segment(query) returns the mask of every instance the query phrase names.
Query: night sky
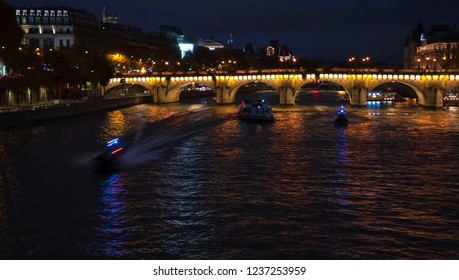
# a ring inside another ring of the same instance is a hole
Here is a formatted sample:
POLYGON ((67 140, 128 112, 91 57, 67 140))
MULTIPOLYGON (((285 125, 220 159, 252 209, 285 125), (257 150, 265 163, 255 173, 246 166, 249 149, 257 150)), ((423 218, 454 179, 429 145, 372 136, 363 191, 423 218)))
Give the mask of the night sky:
POLYGON ((281 45, 288 45, 297 57, 330 60, 346 60, 351 56, 360 57, 369 56, 374 60, 402 64, 404 42, 409 33, 421 19, 425 27, 436 24, 459 24, 459 1, 451 0, 350 0, 346 1, 330 0, 293 0, 281 1, 233 0, 229 1, 209 0, 160 0, 81 0, 77 1, 65 0, 6 0, 11 6, 32 7, 50 5, 65 5, 94 13, 100 21, 102 9, 105 5, 107 12, 117 14, 120 18, 120 23, 139 27, 146 32, 159 30, 159 25, 174 25, 182 29, 185 34, 200 39, 212 38, 225 43, 229 33, 233 34, 233 46, 239 48, 246 42, 252 42, 257 47, 264 47, 273 39, 277 39, 281 45))

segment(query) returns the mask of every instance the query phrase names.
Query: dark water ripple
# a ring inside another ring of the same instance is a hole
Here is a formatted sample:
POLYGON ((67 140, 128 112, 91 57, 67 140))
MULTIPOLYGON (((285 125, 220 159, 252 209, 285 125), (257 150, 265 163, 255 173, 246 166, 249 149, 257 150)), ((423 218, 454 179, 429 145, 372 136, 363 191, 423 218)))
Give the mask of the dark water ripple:
POLYGON ((332 126, 334 105, 317 105, 274 108, 278 119, 274 124, 257 124, 241 123, 230 116, 237 106, 216 106, 204 111, 209 120, 196 122, 174 119, 149 128, 146 124, 166 119, 175 114, 188 114, 189 105, 176 104, 161 106, 143 105, 109 113, 92 115, 76 120, 57 121, 35 127, 12 130, 0 137, 1 162, 0 213, 0 256, 5 259, 27 258, 42 259, 356 259, 457 259, 459 255, 459 221, 458 160, 459 112, 454 110, 430 110, 407 105, 384 108, 352 109, 350 115, 351 123, 346 129, 332 126), (149 133, 178 134, 200 129, 202 125, 207 129, 174 143, 163 159, 111 174, 94 174, 90 168, 83 168, 77 164, 76 155, 88 155, 98 150, 103 142, 113 136, 125 135, 146 139, 149 133))

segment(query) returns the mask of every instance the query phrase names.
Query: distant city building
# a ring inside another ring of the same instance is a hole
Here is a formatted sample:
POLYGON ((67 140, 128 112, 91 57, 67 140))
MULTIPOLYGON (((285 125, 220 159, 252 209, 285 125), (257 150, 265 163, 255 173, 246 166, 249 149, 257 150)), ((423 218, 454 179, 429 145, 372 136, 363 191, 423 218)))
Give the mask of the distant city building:
POLYGON ((243 45, 243 53, 250 54, 257 54, 255 45, 251 42, 248 42, 243 45))
POLYGON ((279 57, 280 61, 285 61, 294 60, 294 57, 291 49, 287 46, 282 46, 280 49, 279 57))
POLYGON ((232 33, 229 33, 227 41, 227 45, 230 47, 232 47, 233 42, 232 33))
POLYGON ((149 36, 147 34, 143 33, 141 29, 136 27, 120 24, 116 24, 107 22, 101 24, 102 30, 114 41, 127 46, 134 48, 139 55, 148 56, 151 49, 151 45, 149 36))
POLYGON ((67 7, 49 7, 21 8, 16 8, 16 15, 19 26, 23 29, 24 33, 23 43, 35 48, 48 49, 58 49, 62 47, 72 47, 75 43, 75 36, 76 26, 87 25, 97 27, 97 19, 95 15, 87 12, 67 7))
POLYGON ((459 69, 459 33, 456 29, 456 26, 444 25, 433 25, 427 30, 424 29, 420 23, 415 31, 414 29, 407 39, 407 43, 405 45, 405 52, 404 67, 407 69, 459 69))
POLYGON ((194 50, 194 44, 193 40, 189 39, 186 38, 182 30, 182 29, 179 28, 175 26, 169 25, 161 25, 160 27, 160 31, 155 33, 151 33, 156 36, 160 37, 175 43, 178 47, 180 51, 180 54, 182 59, 189 54, 192 54, 194 50))
POLYGON ((99 47, 102 39, 118 46, 127 46, 131 53, 135 53, 136 55, 148 57, 154 53, 159 55, 173 51, 177 48, 177 37, 171 40, 168 36, 179 29, 173 28, 166 32, 167 35, 154 33, 144 33, 140 28, 121 24, 119 22, 119 17, 113 14, 108 13, 104 6, 102 13, 102 22, 99 24, 95 15, 84 11, 72 8, 60 6, 46 6, 40 7, 15 8, 16 12, 16 17, 19 25, 24 31, 23 43, 28 45, 34 48, 58 50, 63 47, 71 47, 77 44, 89 47, 99 47))
POLYGON ((110 14, 106 12, 106 8, 104 7, 103 6, 102 19, 102 23, 119 24, 119 18, 118 16, 114 14, 110 14))
POLYGON ((6 76, 7 73, 5 72, 7 71, 5 66, 1 60, 0 61, 0 77, 6 76))
POLYGON ((266 56, 275 56, 277 55, 276 52, 275 48, 272 46, 268 46, 266 49, 266 56))
POLYGON ((422 35, 425 32, 422 23, 419 23, 416 28, 412 30, 406 40, 405 46, 404 49, 404 68, 407 69, 414 69, 416 65, 416 63, 415 56, 417 51, 417 47, 421 45, 421 41, 420 39, 422 35))
POLYGON ((221 43, 212 39, 207 39, 205 40, 199 40, 198 44, 200 47, 204 47, 210 49, 208 50, 212 50, 221 49, 225 47, 222 43, 221 43))

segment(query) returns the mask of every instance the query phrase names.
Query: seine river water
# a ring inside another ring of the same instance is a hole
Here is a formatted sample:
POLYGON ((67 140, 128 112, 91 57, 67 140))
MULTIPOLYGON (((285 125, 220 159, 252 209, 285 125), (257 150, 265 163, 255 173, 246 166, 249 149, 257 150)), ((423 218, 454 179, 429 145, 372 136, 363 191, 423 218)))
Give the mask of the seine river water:
POLYGON ((274 97, 272 103, 277 119, 273 124, 242 123, 234 117, 237 105, 200 104, 198 100, 164 105, 146 104, 119 110, 0 131, 0 258, 5 259, 459 259, 459 111, 457 107, 436 110, 419 107, 412 102, 389 104, 373 104, 363 108, 347 107, 350 124, 346 128, 334 127, 333 119, 340 102, 327 102, 313 95, 291 107, 279 106, 274 97), (130 149, 141 149, 144 153, 126 159, 121 169, 111 174, 95 172, 91 159, 104 147, 104 143, 112 137, 120 137, 130 149))

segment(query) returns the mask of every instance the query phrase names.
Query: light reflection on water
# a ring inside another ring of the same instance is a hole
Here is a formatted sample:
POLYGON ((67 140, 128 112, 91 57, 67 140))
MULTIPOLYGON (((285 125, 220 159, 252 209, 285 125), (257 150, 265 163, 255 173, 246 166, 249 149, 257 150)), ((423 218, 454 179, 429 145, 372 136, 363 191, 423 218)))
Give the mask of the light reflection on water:
POLYGON ((99 210, 94 213, 100 215, 98 216, 96 226, 93 230, 95 234, 94 238, 97 242, 95 248, 91 248, 89 253, 94 254, 98 257, 121 257, 126 255, 126 241, 129 228, 127 228, 126 221, 128 218, 127 207, 125 203, 126 195, 126 191, 124 187, 124 180, 122 174, 113 174, 101 184, 101 192, 99 200, 99 210))
POLYGON ((397 104, 391 107, 348 108, 350 124, 344 128, 332 125, 337 104, 316 104, 285 107, 273 104, 277 120, 271 124, 242 123, 230 116, 237 110, 237 104, 224 106, 211 105, 200 114, 199 123, 188 117, 191 105, 172 104, 168 105, 143 105, 103 114, 89 116, 78 122, 61 121, 41 126, 36 134, 19 129, 1 137, 2 165, 0 199, 0 236, 9 249, 0 251, 6 258, 49 257, 69 258, 186 259, 284 259, 455 259, 459 254, 457 234, 459 228, 457 155, 459 151, 459 118, 457 109, 431 110, 407 104, 397 104), (155 135, 187 135, 167 149, 167 157, 115 174, 93 174, 91 170, 72 165, 74 154, 97 150, 108 138, 121 134, 139 137, 139 143, 155 135), (14 182, 21 195, 11 196, 12 190, 4 187, 5 182, 14 182), (20 225, 9 222, 15 218, 28 221, 25 230, 18 230, 20 225), (43 222, 57 212, 58 219, 49 224, 43 222), (16 205, 18 217, 8 210, 11 205, 16 205), (30 245, 30 241, 44 243, 39 249, 30 245))

